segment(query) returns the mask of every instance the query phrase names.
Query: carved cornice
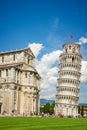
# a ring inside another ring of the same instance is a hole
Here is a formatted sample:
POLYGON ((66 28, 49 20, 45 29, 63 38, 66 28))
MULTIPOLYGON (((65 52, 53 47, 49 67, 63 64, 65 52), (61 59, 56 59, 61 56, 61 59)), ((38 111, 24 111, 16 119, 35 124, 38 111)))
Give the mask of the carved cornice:
POLYGON ((64 103, 55 103, 57 106, 59 104, 65 106, 63 105, 72 106, 78 106, 78 104, 74 104, 64 103))
POLYGON ((59 94, 58 94, 55 96, 59 99, 73 99, 78 101, 79 97, 79 96, 66 95, 61 94, 63 95, 59 94))

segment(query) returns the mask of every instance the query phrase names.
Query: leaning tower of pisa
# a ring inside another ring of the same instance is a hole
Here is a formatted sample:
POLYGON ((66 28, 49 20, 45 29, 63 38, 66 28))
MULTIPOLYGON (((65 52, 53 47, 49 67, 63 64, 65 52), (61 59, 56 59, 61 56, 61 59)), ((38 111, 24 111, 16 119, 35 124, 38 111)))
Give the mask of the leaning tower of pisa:
POLYGON ((58 75, 59 76, 57 82, 57 91, 55 105, 55 115, 62 115, 66 117, 69 116, 75 117, 78 116, 78 102, 79 98, 80 82, 80 78, 81 72, 80 74, 81 66, 81 62, 82 58, 80 54, 80 45, 75 43, 68 43, 63 45, 63 51, 59 58, 60 60, 58 75))

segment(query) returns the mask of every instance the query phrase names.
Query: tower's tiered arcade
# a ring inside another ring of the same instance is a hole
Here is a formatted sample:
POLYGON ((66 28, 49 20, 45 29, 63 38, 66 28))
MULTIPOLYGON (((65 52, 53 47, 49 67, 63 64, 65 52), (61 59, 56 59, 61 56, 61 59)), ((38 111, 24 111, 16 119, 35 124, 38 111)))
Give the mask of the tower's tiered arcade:
POLYGON ((72 117, 78 116, 78 99, 79 99, 80 79, 81 62, 82 58, 80 54, 80 45, 78 44, 72 43, 68 43, 63 45, 63 51, 61 55, 60 56, 59 73, 58 71, 59 77, 57 83, 58 83, 57 88, 57 92, 55 104, 55 114, 57 115, 70 116, 74 116, 72 117))

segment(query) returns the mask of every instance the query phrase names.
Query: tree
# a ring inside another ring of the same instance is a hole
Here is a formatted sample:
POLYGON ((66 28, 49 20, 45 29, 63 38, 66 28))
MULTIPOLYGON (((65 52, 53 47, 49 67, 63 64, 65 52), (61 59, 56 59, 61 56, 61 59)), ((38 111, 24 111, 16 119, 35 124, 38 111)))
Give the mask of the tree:
POLYGON ((82 118, 84 114, 84 107, 82 105, 81 112, 82 118))
POLYGON ((78 107, 78 112, 80 115, 80 109, 81 109, 79 105, 78 107))
POLYGON ((55 101, 53 101, 50 107, 50 114, 54 114, 54 113, 55 101))
POLYGON ((50 113, 50 103, 46 103, 46 105, 44 107, 44 113, 50 113))
POLYGON ((54 109, 55 103, 53 100, 52 104, 48 103, 47 102, 44 106, 40 107, 40 112, 43 113, 41 112, 52 114, 54 113, 54 109))

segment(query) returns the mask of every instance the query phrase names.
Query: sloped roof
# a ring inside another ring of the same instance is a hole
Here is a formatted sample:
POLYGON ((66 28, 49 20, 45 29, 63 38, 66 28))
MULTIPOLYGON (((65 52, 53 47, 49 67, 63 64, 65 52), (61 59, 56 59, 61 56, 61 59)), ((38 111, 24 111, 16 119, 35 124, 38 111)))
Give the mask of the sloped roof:
POLYGON ((26 52, 30 51, 29 52, 35 57, 30 47, 28 47, 28 48, 16 50, 13 50, 4 52, 0 52, 0 55, 3 55, 11 53, 22 52, 22 51, 26 52))

